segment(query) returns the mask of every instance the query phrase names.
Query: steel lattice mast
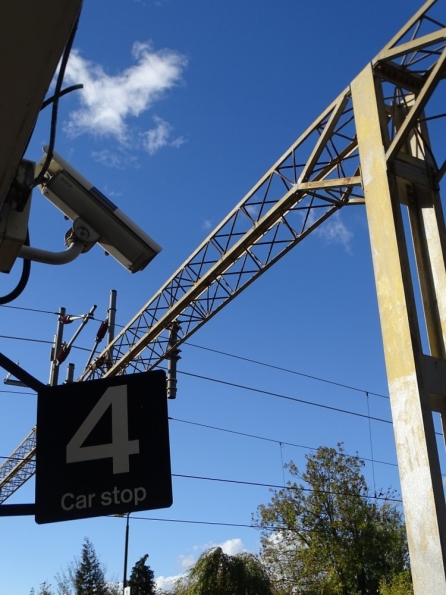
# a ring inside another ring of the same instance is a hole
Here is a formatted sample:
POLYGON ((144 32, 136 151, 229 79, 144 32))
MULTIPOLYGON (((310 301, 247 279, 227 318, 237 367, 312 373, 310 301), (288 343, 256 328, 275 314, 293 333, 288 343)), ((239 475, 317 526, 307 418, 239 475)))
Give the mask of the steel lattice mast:
POLYGON ((36 465, 35 457, 36 443, 36 428, 34 427, 17 448, 13 452, 10 456, 0 467, 0 503, 4 501, 18 489, 34 474, 36 465))
MULTIPOLYGON (((435 113, 435 92, 446 75, 446 27, 430 15, 436 0, 428 0, 372 61, 274 165, 82 375, 82 380, 152 369, 273 264, 343 206, 366 203, 394 426, 415 593, 446 595, 446 510, 431 410, 446 414, 446 277, 445 269, 446 233, 438 188, 446 169, 446 161, 438 155, 428 134, 427 121, 445 115, 435 113), (423 354, 420 336, 421 323, 415 308, 414 286, 420 281, 430 354, 423 354), (414 279, 409 264, 407 235, 412 236, 418 279, 414 279), (179 325, 177 345, 169 341, 171 324, 179 325), (402 209, 407 207, 411 229, 409 234, 403 225, 402 209)), ((29 466, 28 478, 35 471, 29 466)))

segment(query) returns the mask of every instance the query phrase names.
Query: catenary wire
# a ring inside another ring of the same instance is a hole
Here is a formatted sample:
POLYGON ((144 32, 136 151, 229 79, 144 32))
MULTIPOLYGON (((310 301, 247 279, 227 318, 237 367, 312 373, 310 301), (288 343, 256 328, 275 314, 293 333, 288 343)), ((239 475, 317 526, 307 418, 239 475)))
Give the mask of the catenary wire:
POLYGON ((187 479, 225 483, 258 487, 263 487, 271 489, 290 490, 299 490, 312 493, 328 494, 345 497, 353 497, 377 500, 381 500, 389 502, 402 503, 402 500, 398 498, 392 498, 387 496, 373 495, 367 495, 344 492, 336 492, 328 490, 320 490, 309 488, 299 485, 296 487, 288 485, 284 485, 270 484, 258 482, 252 482, 240 480, 236 480, 221 478, 215 478, 182 474, 178 474, 172 473, 172 477, 187 479))
MULTIPOLYGON (((45 340, 30 338, 14 336, 4 335, 0 335, 0 339, 16 340, 28 342, 32 342, 50 345, 53 345, 53 341, 45 340)), ((87 348, 79 346, 73 345, 72 344, 72 349, 75 349, 83 351, 90 352, 91 350, 87 348)))
POLYGON ((350 390, 363 393, 367 393, 372 396, 388 399, 388 396, 363 389, 316 376, 311 375, 268 363, 253 359, 206 347, 191 343, 186 340, 185 344, 192 347, 212 352, 229 357, 237 359, 258 365, 270 368, 311 379, 337 386, 350 390))
POLYGON ((305 487, 301 485, 281 485, 259 482, 255 482, 239 480, 201 476, 197 476, 186 474, 180 474, 172 473, 172 477, 195 480, 215 482, 264 488, 295 491, 298 490, 310 493, 328 494, 345 497, 355 497, 364 499, 381 500, 388 502, 402 503, 402 500, 397 498, 392 498, 388 496, 358 494, 346 492, 336 492, 329 490, 319 490, 305 487))
MULTIPOLYGON (((350 415, 370 420, 392 425, 393 421, 352 411, 345 409, 323 404, 313 402, 306 400, 256 388, 231 382, 183 371, 177 371, 181 374, 233 387, 279 398, 313 406, 327 410, 350 415)), ((0 338, 29 341, 34 342, 50 344, 54 344, 49 341, 35 339, 16 337, 12 336, 0 335, 0 338)), ((74 345, 72 347, 79 350, 90 352, 90 349, 74 345)), ((437 435, 441 436, 441 433, 436 432, 437 435)), ((23 393, 26 394, 34 394, 32 393, 23 393)))
MULTIPOLYGON (((313 402, 306 400, 256 388, 231 382, 183 371, 177 371, 181 374, 233 387, 279 398, 313 406, 327 410, 350 415, 370 420, 392 425, 393 421, 352 411, 345 409, 313 402)), ((4 335, 0 335, 0 338, 15 340, 19 340, 50 344, 54 344, 49 341, 11 336, 4 335)), ((90 352, 90 349, 74 345, 73 344, 72 348, 83 351, 90 352)), ((441 436, 442 434, 438 432, 435 434, 441 436)), ((22 393, 25 394, 34 394, 32 393, 22 393)))
MULTIPOLYGON (((276 393, 242 385, 200 375, 183 371, 178 371, 178 373, 189 376, 238 388, 276 397, 314 406, 329 410, 351 415, 384 423, 392 424, 392 421, 347 410, 327 405, 315 403, 310 401, 276 393)), ((18 340, 48 344, 52 345, 53 342, 44 340, 19 337, 4 335, 0 335, 0 338, 12 340, 18 340)), ((91 350, 84 347, 73 345, 73 348, 78 350, 90 352, 91 350)))
MULTIPOLYGON (((392 424, 392 421, 331 406, 322 404, 314 403, 310 401, 259 389, 208 377, 182 371, 178 371, 178 373, 243 389, 256 392, 310 405, 375 421, 383 423, 392 424)), ((209 348, 187 343, 189 345, 221 354, 227 356, 278 369, 287 372, 306 377, 366 394, 380 397, 388 399, 385 395, 368 391, 318 377, 307 375, 306 374, 258 361, 209 348)), ((53 342, 44 340, 4 335, 0 335, 1 338, 12 340, 21 340, 31 342, 42 343, 52 345, 53 342)), ((31 309, 27 309, 31 311, 59 315, 59 313, 48 311, 31 309)), ((73 345, 74 349, 89 352, 92 351, 87 348, 73 345)), ((10 307, 16 309, 25 309, 21 307, 10 307)), ((441 437, 442 433, 436 432, 441 437)), ((93 316, 91 320, 96 320, 93 316)), ((27 395, 33 393, 23 393, 27 395)))
POLYGON ((328 405, 316 403, 306 400, 256 388, 231 382, 183 371, 178 371, 179 374, 197 378, 249 391, 279 398, 313 406, 324 409, 336 412, 347 414, 388 424, 392 424, 394 422, 385 419, 367 415, 328 405))
MULTIPOLYGON (((33 308, 24 307, 8 305, 1 305, 0 303, 0 307, 3 307, 18 310, 26 311, 34 313, 46 314, 60 316, 60 312, 33 308)), ((86 314, 78 314, 66 313, 65 316, 73 316, 80 317, 86 314)), ((102 320, 93 316, 88 317, 92 320, 95 320, 101 322, 102 320)), ((115 324, 115 326, 124 328, 124 325, 115 324)))
POLYGON ((257 526, 253 525, 237 523, 225 523, 221 522, 201 521, 188 520, 159 518, 143 517, 136 516, 130 515, 131 520, 154 521, 173 523, 193 524, 200 525, 225 526, 229 527, 252 528, 259 529, 257 526))
MULTIPOLYGON (((264 441, 271 442, 277 444, 315 451, 318 448, 305 445, 298 444, 247 433, 228 429, 214 426, 207 424, 185 420, 169 416, 169 421, 174 421, 190 425, 241 436, 264 441)), ((347 456, 370 462, 396 467, 399 466, 395 463, 388 462, 355 455, 345 454, 347 456)), ((7 459, 19 462, 23 461, 25 459, 20 458, 0 456, 0 459, 7 459)))
MULTIPOLYGON (((191 347, 211 352, 228 357, 240 360, 292 374, 304 377, 354 391, 382 398, 389 399, 388 395, 385 395, 357 387, 352 386, 328 379, 290 369, 265 362, 215 349, 186 341, 184 344, 191 347)), ((6 305, 2 307, 7 307, 13 309, 28 311, 38 313, 55 315, 60 316, 59 312, 7 305, 6 305)), ((100 322, 102 320, 92 316, 91 320, 100 322)), ((124 328, 124 325, 122 325, 115 323, 115 327, 124 328)))
MULTIPOLYGON (((192 421, 176 418, 169 416, 169 420, 214 430, 237 435, 250 438, 271 442, 276 444, 294 447, 309 450, 316 451, 317 447, 313 447, 265 437, 247 433, 228 429, 192 421)), ((398 464, 360 456, 358 455, 345 455, 355 458, 361 459, 365 461, 397 467, 398 464)))
MULTIPOLYGON (((288 527, 268 526, 260 526, 252 524, 240 523, 234 523, 210 521, 202 521, 183 519, 173 519, 135 516, 132 513, 130 516, 130 520, 147 521, 187 524, 204 525, 228 527, 232 527, 247 528, 265 531, 271 531, 288 530, 288 527)), ((311 531, 311 529, 305 530, 300 529, 299 533, 305 533, 311 531)), ((110 518, 119 518, 119 515, 106 515, 110 518)))
MULTIPOLYGON (((268 531, 275 532, 283 530, 289 530, 289 527, 283 526, 284 527, 276 526, 260 526, 252 524, 215 522, 209 521, 199 521, 180 519, 172 519, 148 517, 132 516, 129 517, 133 520, 142 521, 149 521, 184 524, 205 525, 214 526, 231 527, 255 529, 258 531, 268 531)), ((299 529, 299 534, 309 533, 312 529, 299 529)), ((283 579, 282 578, 281 583, 288 582, 283 579)), ((109 515, 110 518, 115 515, 109 515)), ((397 536, 396 539, 400 539, 397 536)))
MULTIPOLYGON (((135 516, 131 514, 129 519, 140 521, 150 521, 172 523, 203 525, 215 526, 230 527, 247 528, 265 531, 277 531, 282 529, 287 530, 287 527, 263 526, 261 527, 256 525, 243 523, 215 522, 217 521, 202 521, 183 519, 173 519, 135 516)), ((108 515, 108 518, 120 518, 116 515, 108 515)), ((299 530, 302 534, 310 530, 299 530)))
POLYGON ((56 315, 61 315, 57 312, 51 311, 32 308, 16 306, 8 305, 0 305, 1 307, 6 308, 18 310, 27 311, 37 313, 49 314, 56 315))

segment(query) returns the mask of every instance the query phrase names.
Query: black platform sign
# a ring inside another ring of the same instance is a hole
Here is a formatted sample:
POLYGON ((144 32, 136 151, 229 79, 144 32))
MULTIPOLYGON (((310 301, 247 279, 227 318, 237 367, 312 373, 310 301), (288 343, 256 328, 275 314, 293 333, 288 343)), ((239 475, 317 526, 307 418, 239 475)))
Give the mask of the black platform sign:
POLYGON ((36 469, 36 523, 43 523, 169 507, 172 503, 172 495, 166 390, 166 377, 163 370, 45 388, 38 394, 36 469))

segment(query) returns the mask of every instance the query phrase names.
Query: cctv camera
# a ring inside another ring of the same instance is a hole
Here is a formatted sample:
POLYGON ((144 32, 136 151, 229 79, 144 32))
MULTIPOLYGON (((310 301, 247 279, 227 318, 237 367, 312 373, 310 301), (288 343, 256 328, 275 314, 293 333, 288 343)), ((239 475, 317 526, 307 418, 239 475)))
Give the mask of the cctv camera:
MULTIPOLYGON (((98 243, 121 264, 133 273, 142 270, 161 251, 161 247, 130 219, 124 213, 58 154, 54 152, 43 181, 39 186, 42 194, 69 218, 74 221, 79 218, 94 230, 99 236, 98 243)), ((46 158, 46 154, 36 166, 36 175, 41 171, 46 158)), ((44 152, 48 152, 48 147, 44 146, 44 152)))

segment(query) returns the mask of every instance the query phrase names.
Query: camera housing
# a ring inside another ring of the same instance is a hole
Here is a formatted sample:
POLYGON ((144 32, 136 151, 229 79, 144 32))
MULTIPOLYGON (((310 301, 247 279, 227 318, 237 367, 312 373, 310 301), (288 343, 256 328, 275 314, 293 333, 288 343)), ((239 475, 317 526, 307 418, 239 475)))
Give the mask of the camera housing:
MULTIPOLYGON (((73 221, 79 218, 89 225, 100 237, 97 241, 102 248, 128 270, 133 273, 143 270, 147 265, 162 249, 159 245, 128 217, 89 181, 58 154, 54 152, 43 181, 39 186, 43 195, 51 202, 67 217, 73 221)), ((36 167, 36 176, 40 173, 45 162, 48 147, 44 146, 45 154, 36 167)))

